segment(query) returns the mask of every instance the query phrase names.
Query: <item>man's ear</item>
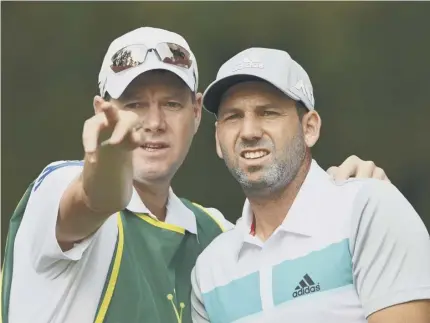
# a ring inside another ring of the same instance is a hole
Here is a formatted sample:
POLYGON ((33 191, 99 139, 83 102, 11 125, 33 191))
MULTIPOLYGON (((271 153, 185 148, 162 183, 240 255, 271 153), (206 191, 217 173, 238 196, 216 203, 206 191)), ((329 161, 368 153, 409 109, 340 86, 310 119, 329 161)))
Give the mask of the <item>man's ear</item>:
POLYGON ((217 122, 215 122, 215 132, 216 146, 216 150, 217 154, 219 157, 219 158, 223 159, 223 156, 222 151, 219 144, 218 133, 217 126, 217 122))
POLYGON ((101 111, 101 106, 105 101, 101 96, 97 95, 96 95, 93 100, 93 105, 95 114, 100 113, 101 111))
POLYGON ((316 110, 311 110, 303 116, 302 121, 302 126, 306 145, 310 148, 314 146, 318 140, 320 135, 320 131, 322 122, 320 117, 316 110))
POLYGON ((196 133, 197 132, 201 121, 202 111, 202 97, 203 97, 202 93, 198 92, 195 96, 195 101, 193 109, 194 115, 194 133, 196 133))

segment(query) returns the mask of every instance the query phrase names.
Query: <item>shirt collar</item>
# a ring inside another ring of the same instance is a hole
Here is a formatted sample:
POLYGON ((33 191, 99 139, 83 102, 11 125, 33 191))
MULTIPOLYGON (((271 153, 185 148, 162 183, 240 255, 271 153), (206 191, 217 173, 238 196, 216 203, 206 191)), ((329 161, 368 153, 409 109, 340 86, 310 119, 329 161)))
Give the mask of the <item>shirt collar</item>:
MULTIPOLYGON (((194 214, 189 208, 184 205, 180 199, 176 196, 171 188, 169 188, 169 193, 167 205, 167 212, 166 216, 165 223, 174 225, 183 228, 193 234, 197 234, 197 228, 196 219, 194 214)), ((158 220, 155 215, 153 215, 143 202, 134 187, 132 197, 127 207, 128 210, 135 213, 142 213, 147 214, 154 219, 158 220)))
MULTIPOLYGON (((321 194, 324 190, 323 185, 327 185, 331 180, 329 175, 319 166, 315 160, 312 160, 310 169, 287 215, 282 223, 274 233, 281 231, 287 232, 310 237, 315 235, 319 230, 318 222, 320 218, 320 214, 318 214, 316 205, 321 198, 325 198, 321 194)), ((236 226, 243 235, 243 243, 259 244, 257 242, 258 238, 250 235, 251 226, 254 218, 249 201, 246 198, 243 208, 242 215, 236 226)))

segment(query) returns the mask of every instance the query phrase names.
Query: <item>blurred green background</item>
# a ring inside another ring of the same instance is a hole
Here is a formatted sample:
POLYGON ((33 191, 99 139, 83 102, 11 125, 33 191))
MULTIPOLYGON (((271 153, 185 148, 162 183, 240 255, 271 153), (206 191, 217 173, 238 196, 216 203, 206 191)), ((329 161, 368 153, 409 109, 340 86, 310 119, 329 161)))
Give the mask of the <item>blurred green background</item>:
MULTIPOLYGON (((390 178, 412 203, 429 228, 430 222, 430 128, 430 79, 429 2, 300 2, 46 2, 2 2, 1 27, 2 187, 2 252, 4 247, 9 217, 27 186, 47 164, 55 160, 82 158, 81 133, 83 122, 93 113, 92 98, 97 92, 97 77, 105 51, 112 40, 123 33, 141 26, 155 26, 175 31, 186 37, 198 60, 200 75, 200 91, 215 77, 218 68, 224 61, 242 49, 253 46, 273 47, 286 50, 306 69, 313 82, 317 108, 323 119, 322 137, 314 150, 315 158, 324 168, 341 163, 348 155, 355 154, 364 159, 372 160, 385 169, 390 178)), ((216 206, 232 221, 240 217, 243 200, 242 191, 227 171, 222 161, 217 158, 214 147, 214 118, 206 112, 189 156, 174 182, 175 192, 207 206, 216 206)))

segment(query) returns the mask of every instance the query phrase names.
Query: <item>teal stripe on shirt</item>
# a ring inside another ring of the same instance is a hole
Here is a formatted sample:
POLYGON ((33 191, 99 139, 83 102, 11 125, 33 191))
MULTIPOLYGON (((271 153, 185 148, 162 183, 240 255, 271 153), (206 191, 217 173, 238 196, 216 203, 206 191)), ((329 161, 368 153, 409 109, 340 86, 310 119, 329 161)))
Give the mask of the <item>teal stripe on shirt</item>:
POLYGON ((314 289, 316 293, 325 291, 348 285, 353 284, 352 269, 352 262, 349 247, 349 240, 345 239, 337 243, 332 244, 320 250, 314 251, 303 257, 285 261, 273 267, 272 278, 273 297, 274 305, 280 304, 295 298, 313 294, 311 293, 300 295, 294 294, 296 288, 306 274, 312 279, 315 284, 314 289))
MULTIPOLYGON (((348 285, 353 284, 351 256, 349 250, 349 240, 345 239, 337 243, 332 244, 320 250, 313 251, 305 256, 296 259, 286 260, 272 268, 272 282, 273 300, 275 306, 294 299, 293 293, 296 291, 295 289, 306 274, 312 279, 315 284, 315 291, 317 285, 320 289, 314 293, 326 291, 348 285)), ((261 312, 262 308, 260 288, 260 279, 259 272, 258 271, 233 281, 226 285, 215 288, 209 292, 203 294, 203 300, 211 323, 225 323, 232 322, 241 318, 261 312)), ((297 297, 305 297, 309 293, 297 297)))
POLYGON ((216 287, 212 291, 203 294, 203 300, 211 323, 225 323, 232 322, 246 316, 254 314, 262 311, 262 306, 260 294, 260 282, 259 272, 255 272, 251 274, 235 280, 224 286, 216 287))

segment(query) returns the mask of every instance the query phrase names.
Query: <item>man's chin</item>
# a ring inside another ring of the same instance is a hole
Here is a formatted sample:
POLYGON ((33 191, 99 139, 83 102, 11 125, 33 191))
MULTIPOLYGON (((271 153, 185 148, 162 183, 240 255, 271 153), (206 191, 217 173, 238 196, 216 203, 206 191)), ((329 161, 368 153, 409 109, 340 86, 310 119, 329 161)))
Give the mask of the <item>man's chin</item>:
POLYGON ((137 170, 139 171, 135 171, 134 175, 134 179, 139 182, 146 183, 170 182, 171 178, 170 173, 169 171, 165 169, 161 169, 160 167, 146 167, 148 168, 137 170))
POLYGON ((272 174, 264 168, 266 167, 256 166, 251 169, 247 167, 247 171, 242 171, 235 174, 235 177, 240 184, 244 190, 256 192, 261 191, 262 193, 275 187, 279 181, 279 178, 277 178, 276 174, 272 174))
POLYGON ((253 189, 264 189, 268 185, 266 180, 265 180, 263 176, 256 176, 256 174, 241 174, 237 179, 244 189, 246 188, 253 189))
POLYGON ((264 181, 264 179, 267 175, 267 170, 264 166, 260 165, 256 165, 254 166, 249 166, 240 170, 241 177, 245 180, 251 183, 255 183, 257 184, 260 182, 264 181))

